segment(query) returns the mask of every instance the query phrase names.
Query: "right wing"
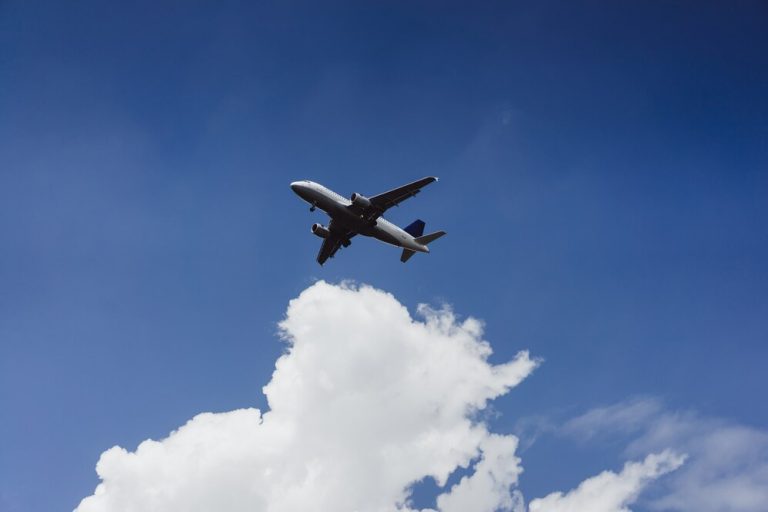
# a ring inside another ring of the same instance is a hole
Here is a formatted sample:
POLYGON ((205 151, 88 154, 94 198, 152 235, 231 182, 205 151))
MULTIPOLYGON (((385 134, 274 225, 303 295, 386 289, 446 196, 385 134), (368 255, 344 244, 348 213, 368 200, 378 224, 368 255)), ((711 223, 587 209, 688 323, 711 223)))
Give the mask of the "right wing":
MULTIPOLYGON (((418 194, 423 187, 438 180, 430 176, 386 192, 373 196, 369 198, 371 205, 363 211, 355 211, 361 216, 371 221, 376 219, 384 213, 388 209, 399 204, 403 201, 418 194)), ((353 205, 349 207, 355 209, 357 205, 353 205)))
POLYGON ((349 239, 356 235, 354 232, 338 229, 334 224, 332 220, 329 226, 330 235, 324 239, 317 257, 318 264, 322 265, 326 262, 328 258, 332 258, 341 246, 348 246, 350 242, 349 239))

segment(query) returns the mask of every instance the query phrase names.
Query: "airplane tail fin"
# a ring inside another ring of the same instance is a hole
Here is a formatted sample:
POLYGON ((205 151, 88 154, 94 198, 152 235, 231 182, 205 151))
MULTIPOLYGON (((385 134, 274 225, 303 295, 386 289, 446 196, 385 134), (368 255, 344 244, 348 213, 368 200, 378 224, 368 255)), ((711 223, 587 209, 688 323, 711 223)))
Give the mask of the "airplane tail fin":
MULTIPOLYGON (((438 231, 414 238, 416 242, 422 245, 427 245, 432 242, 445 235, 447 233, 444 231, 438 231)), ((403 251, 400 259, 403 263, 409 260, 415 253, 415 251, 408 249, 403 249, 403 251)))
POLYGON ((419 237, 423 235, 424 228, 425 226, 425 222, 419 219, 418 219, 403 229, 407 232, 407 233, 414 237, 419 237))

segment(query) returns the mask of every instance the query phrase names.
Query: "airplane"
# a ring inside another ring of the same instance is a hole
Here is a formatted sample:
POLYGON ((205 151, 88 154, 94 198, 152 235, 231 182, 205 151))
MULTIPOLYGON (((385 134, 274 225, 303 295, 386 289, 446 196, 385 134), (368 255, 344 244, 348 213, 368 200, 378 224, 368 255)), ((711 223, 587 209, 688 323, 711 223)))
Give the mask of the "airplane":
POLYGON ((311 205, 310 212, 320 207, 331 219, 327 227, 318 223, 312 225, 311 232, 317 236, 324 239, 317 257, 318 263, 322 266, 328 258, 332 258, 341 247, 349 247, 351 238, 359 234, 364 236, 373 237, 393 246, 403 248, 400 260, 406 263, 416 252, 429 253, 428 244, 447 234, 443 231, 437 231, 423 236, 425 223, 418 219, 403 229, 381 217, 386 210, 419 193, 423 187, 438 180, 436 177, 427 177, 384 193, 368 197, 355 192, 347 199, 319 184, 308 180, 291 182, 290 187, 300 197, 311 205))

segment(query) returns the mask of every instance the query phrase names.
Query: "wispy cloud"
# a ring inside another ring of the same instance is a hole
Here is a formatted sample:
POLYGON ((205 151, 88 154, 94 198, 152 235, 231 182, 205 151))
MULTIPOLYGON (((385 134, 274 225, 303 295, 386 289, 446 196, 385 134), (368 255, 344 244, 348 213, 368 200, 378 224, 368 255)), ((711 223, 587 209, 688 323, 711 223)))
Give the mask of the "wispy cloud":
POLYGON ((648 455, 643 462, 628 462, 619 474, 607 471, 583 481, 577 488, 567 493, 555 492, 541 499, 533 500, 530 505, 530 512, 624 512, 628 510, 627 505, 634 503, 645 486, 655 479, 680 467, 685 460, 685 456, 665 449, 662 453, 648 455))
POLYGON ((768 431, 743 425, 717 418, 703 416, 693 411, 670 411, 657 399, 646 398, 631 400, 606 407, 596 408, 566 422, 560 433, 584 440, 599 440, 608 436, 623 435, 627 438, 626 456, 633 457, 653 451, 672 449, 688 454, 689 458, 685 465, 664 481, 650 505, 659 510, 710 512, 728 511, 737 512, 756 512, 765 510, 768 499, 768 431))

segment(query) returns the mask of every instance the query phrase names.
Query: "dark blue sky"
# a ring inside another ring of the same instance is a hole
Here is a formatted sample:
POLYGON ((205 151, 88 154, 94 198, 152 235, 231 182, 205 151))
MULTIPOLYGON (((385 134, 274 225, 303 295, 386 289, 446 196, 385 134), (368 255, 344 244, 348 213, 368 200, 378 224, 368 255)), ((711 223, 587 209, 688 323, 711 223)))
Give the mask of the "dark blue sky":
MULTIPOLYGON (((523 386, 498 402, 497 430, 510 432, 520 417, 583 409, 640 395, 754 426, 768 425, 765 406, 768 317, 768 6, 763 2, 484 2, 481 7, 459 2, 166 2, 4 2, 0 3, 0 414, 0 509, 29 512, 73 508, 98 483, 93 467, 102 451, 116 444, 132 448, 146 437, 162 437, 198 412, 265 404, 261 392, 283 347, 273 334, 289 300, 316 279, 362 281, 386 289, 407 304, 450 302, 458 313, 483 318, 498 362, 526 347, 546 362, 523 386), (418 217, 450 234, 434 244, 433 253, 401 265, 398 251, 363 238, 321 268, 313 261, 320 242, 308 232, 321 213, 309 214, 287 186, 294 179, 316 180, 343 194, 374 194, 428 174, 441 181, 387 216, 403 226, 418 217)), ((554 439, 533 444, 524 460, 523 492, 532 497, 573 486, 584 477, 623 461, 614 446, 585 454, 554 439)))

